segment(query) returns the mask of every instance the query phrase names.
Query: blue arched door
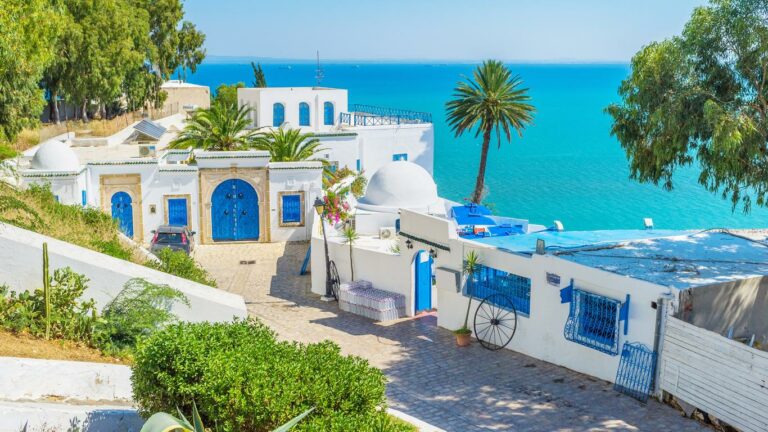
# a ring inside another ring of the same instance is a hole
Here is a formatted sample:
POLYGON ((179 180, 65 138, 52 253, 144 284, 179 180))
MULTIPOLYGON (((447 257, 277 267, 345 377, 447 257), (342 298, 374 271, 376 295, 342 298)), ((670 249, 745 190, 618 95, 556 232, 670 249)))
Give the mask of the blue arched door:
POLYGON ((425 251, 419 251, 414 258, 415 274, 415 312, 432 309, 432 267, 433 261, 429 253, 425 251))
POLYGON ((232 179, 223 182, 217 186, 212 195, 211 219, 212 223, 212 237, 214 241, 230 241, 259 240, 259 215, 258 196, 254 188, 244 180, 232 179))
POLYGON ((112 195, 111 200, 111 214, 113 219, 117 220, 120 230, 128 237, 133 238, 134 231, 133 227, 132 202, 131 198, 129 194, 121 191, 112 195))

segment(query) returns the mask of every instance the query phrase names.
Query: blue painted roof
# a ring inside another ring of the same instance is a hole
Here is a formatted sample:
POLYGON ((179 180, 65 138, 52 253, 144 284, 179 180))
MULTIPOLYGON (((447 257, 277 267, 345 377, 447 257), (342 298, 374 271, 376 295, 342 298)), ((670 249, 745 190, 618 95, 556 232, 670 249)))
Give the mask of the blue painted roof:
POLYGON ((571 249, 595 245, 602 245, 620 243, 635 240, 641 240, 689 234, 694 231, 672 230, 599 230, 597 231, 565 231, 561 232, 551 231, 543 231, 526 234, 480 238, 471 240, 487 245, 512 252, 529 253, 535 252, 537 239, 543 239, 547 250, 551 251, 571 249))
POLYGON ((488 217, 493 213, 485 206, 473 204, 467 204, 469 205, 456 206, 452 207, 451 212, 452 217, 455 219, 458 225, 496 225, 496 222, 492 219, 488 217))
POLYGON ((167 129, 159 124, 155 122, 148 120, 144 119, 134 126, 134 129, 147 136, 155 139, 159 140, 166 131, 167 129))

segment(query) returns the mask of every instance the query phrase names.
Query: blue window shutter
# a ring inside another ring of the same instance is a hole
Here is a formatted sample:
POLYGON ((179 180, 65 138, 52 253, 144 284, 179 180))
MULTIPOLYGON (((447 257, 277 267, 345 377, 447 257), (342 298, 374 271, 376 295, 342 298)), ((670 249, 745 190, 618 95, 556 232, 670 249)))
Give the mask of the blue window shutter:
POLYGON ((358 172, 361 171, 361 163, 360 159, 357 159, 356 162, 356 169, 358 172))
POLYGON ((324 105, 324 125, 334 125, 335 116, 333 103, 329 102, 325 102, 324 105))
POLYGON ((408 159, 408 158, 406 153, 403 153, 399 154, 394 154, 392 160, 395 161, 407 161, 408 159))
POLYGON ((176 198, 174 199, 168 199, 167 208, 168 206, 168 221, 169 225, 182 226, 188 226, 187 215, 187 202, 185 198, 176 198))
POLYGON ((299 126, 310 126, 310 108, 308 103, 304 102, 299 104, 299 126))
POLYGON ((296 194, 297 195, 282 195, 282 223, 300 223, 302 214, 301 205, 300 195, 296 194))
POLYGON ((273 106, 273 127, 280 127, 285 121, 285 108, 283 104, 279 103, 275 103, 273 106))
POLYGON ((86 190, 82 190, 81 193, 82 205, 85 207, 87 204, 87 194, 86 190))

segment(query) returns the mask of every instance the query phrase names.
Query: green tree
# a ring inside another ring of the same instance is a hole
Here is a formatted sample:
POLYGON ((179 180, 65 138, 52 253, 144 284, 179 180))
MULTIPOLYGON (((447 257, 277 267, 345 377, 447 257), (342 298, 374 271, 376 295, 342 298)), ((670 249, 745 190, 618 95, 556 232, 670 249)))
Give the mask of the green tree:
POLYGON ((251 66, 253 70, 254 79, 253 86, 257 88, 262 88, 267 87, 267 84, 264 72, 262 68, 260 63, 258 64, 251 62, 251 66))
POLYGON ((627 154, 631 178, 640 182, 660 185, 667 190, 673 189, 673 174, 678 167, 695 164, 700 167, 699 183, 708 189, 730 200, 734 211, 740 204, 744 211, 749 211, 753 198, 760 207, 765 205, 768 192, 768 29, 768 0, 712 0, 709 5, 696 8, 680 36, 647 45, 633 57, 631 74, 620 86, 621 103, 610 105, 606 110, 613 118, 612 132, 618 139, 627 154))
POLYGON ((181 0, 131 0, 135 5, 145 10, 148 14, 149 32, 151 43, 148 47, 148 56, 153 66, 163 79, 167 81, 180 64, 178 55, 179 39, 179 33, 178 26, 184 15, 183 6, 181 0))
POLYGON ((259 150, 264 150, 270 153, 271 161, 276 162, 285 162, 311 160, 321 160, 316 154, 322 150, 320 140, 311 133, 302 133, 300 129, 285 129, 281 127, 260 135, 254 140, 253 147, 259 150))
POLYGON ((351 226, 344 229, 342 233, 343 241, 348 245, 349 249, 350 267, 351 277, 351 281, 355 280, 354 276, 353 257, 353 246, 356 241, 360 238, 358 233, 351 226))
POLYGON ((235 84, 222 84, 217 87, 215 95, 213 101, 214 104, 219 104, 225 106, 238 106, 237 89, 246 87, 243 82, 239 82, 235 84))
POLYGON ((520 137, 524 128, 532 122, 535 108, 528 103, 531 99, 519 76, 513 76, 510 71, 501 61, 487 60, 474 71, 473 79, 458 83, 454 91, 454 99, 446 104, 448 122, 457 137, 470 130, 475 130, 475 137, 482 135, 483 139, 479 167, 474 191, 471 200, 475 203, 480 203, 483 197, 486 166, 491 136, 495 132, 500 148, 502 132, 507 141, 511 141, 511 132, 514 128, 520 137))
POLYGON ((251 109, 245 106, 238 108, 232 105, 213 104, 209 109, 197 111, 194 116, 175 140, 170 143, 170 148, 194 148, 217 151, 241 150, 248 149, 252 144, 257 133, 253 130, 247 130, 251 123, 249 116, 251 109))
MULTIPOLYGON (((45 68, 52 59, 51 41, 55 41, 58 36, 57 22, 58 14, 46 0, 2 0, 0 7, 0 144, 14 142, 18 134, 23 128, 36 125, 45 103, 43 93, 38 84, 42 77, 45 68)), ((9 153, 4 150, 0 150, 4 154, 9 153)))
POLYGON ((196 28, 192 22, 184 21, 178 36, 178 41, 177 55, 179 63, 181 67, 181 76, 182 80, 187 80, 187 70, 194 74, 197 70, 197 66, 205 59, 206 52, 203 46, 205 39, 205 35, 196 28))

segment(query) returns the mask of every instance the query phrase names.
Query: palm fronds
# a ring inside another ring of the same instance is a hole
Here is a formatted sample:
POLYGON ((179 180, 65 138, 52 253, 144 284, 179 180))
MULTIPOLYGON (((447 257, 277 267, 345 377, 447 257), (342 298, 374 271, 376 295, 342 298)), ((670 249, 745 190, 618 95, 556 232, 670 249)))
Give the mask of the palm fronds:
POLYGON ((191 120, 175 140, 170 143, 169 148, 184 149, 191 148, 215 151, 244 150, 249 149, 259 133, 248 128, 251 123, 249 116, 251 111, 249 107, 245 106, 238 108, 232 105, 220 104, 213 104, 210 108, 196 112, 191 120))

